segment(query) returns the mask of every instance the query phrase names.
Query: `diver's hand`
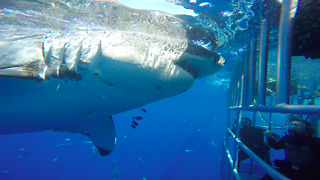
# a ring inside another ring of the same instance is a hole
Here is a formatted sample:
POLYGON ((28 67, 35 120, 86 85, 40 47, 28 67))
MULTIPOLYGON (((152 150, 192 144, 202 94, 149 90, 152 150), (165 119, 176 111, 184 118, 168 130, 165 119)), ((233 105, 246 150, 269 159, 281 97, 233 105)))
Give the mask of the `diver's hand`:
POLYGON ((264 132, 264 136, 268 139, 272 139, 271 138, 275 140, 276 141, 278 141, 280 138, 280 136, 276 134, 269 131, 265 131, 267 132, 264 132))
POLYGON ((281 168, 286 168, 290 167, 290 163, 288 161, 284 160, 280 160, 276 159, 275 161, 274 159, 274 166, 281 168))
POLYGON ((265 131, 264 134, 265 137, 267 138, 271 138, 273 135, 274 134, 269 131, 265 131))

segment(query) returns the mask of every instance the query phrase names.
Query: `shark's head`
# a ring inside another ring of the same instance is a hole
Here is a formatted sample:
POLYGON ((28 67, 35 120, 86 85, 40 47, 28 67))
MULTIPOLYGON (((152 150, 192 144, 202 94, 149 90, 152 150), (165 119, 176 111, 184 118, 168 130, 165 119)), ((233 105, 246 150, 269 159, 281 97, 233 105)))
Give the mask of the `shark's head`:
POLYGON ((186 50, 181 56, 175 63, 177 65, 181 67, 188 72, 195 78, 201 78, 212 74, 220 70, 224 66, 226 62, 224 58, 221 56, 201 46, 193 44, 194 43, 188 43, 188 46, 186 50))

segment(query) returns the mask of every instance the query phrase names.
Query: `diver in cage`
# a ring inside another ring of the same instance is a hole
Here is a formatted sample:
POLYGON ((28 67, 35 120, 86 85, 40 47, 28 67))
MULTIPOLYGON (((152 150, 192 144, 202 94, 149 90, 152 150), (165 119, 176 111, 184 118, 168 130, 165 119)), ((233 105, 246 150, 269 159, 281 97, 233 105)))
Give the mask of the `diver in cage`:
MULTIPOLYGON (((264 134, 266 130, 263 129, 258 127, 254 127, 252 121, 247 117, 243 117, 241 120, 240 137, 241 141, 252 151, 259 157, 266 162, 271 165, 270 157, 269 156, 269 152, 270 148, 269 147, 265 142, 264 134)), ((249 157, 243 150, 239 150, 239 157, 238 161, 239 163, 249 158, 249 157)))
POLYGON ((285 149, 285 160, 275 160, 274 165, 279 172, 291 179, 296 180, 309 180, 320 179, 320 139, 312 136, 316 133, 311 123, 305 120, 302 120, 296 117, 292 116, 289 120, 288 125, 288 135, 283 136, 280 140, 276 140, 270 132, 265 133, 268 143, 270 147, 278 150, 285 149))

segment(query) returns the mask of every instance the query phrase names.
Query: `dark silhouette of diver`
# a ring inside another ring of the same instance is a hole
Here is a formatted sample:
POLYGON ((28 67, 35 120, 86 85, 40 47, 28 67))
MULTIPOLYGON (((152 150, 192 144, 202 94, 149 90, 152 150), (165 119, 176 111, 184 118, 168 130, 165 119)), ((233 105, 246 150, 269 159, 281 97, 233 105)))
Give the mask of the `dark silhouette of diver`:
POLYGON ((274 164, 279 172, 291 179, 296 180, 316 180, 320 179, 320 139, 312 136, 316 133, 315 132, 311 123, 305 120, 302 120, 296 117, 291 117, 288 124, 288 135, 283 136, 278 142, 270 133, 266 133, 267 141, 269 146, 277 150, 284 149, 285 151, 285 160, 275 160, 274 164))
MULTIPOLYGON (((266 130, 256 127, 252 126, 252 121, 247 117, 243 117, 241 120, 240 137, 241 141, 252 151, 259 157, 263 160, 267 162, 269 164, 271 164, 269 153, 270 148, 269 147, 265 142, 264 134, 266 130)), ((249 157, 243 150, 239 150, 239 159, 238 161, 239 163, 249 158, 249 157)))

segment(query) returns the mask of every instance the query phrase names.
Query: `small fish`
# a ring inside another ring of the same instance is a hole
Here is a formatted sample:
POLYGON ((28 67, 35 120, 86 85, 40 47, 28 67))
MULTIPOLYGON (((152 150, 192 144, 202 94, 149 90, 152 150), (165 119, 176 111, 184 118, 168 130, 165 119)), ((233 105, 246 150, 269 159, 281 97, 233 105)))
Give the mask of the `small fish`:
POLYGON ((10 173, 10 170, 1 170, 0 172, 3 173, 8 174, 6 173, 10 173))
POLYGON ((23 154, 18 156, 18 158, 21 158, 30 154, 32 152, 25 152, 27 153, 23 153, 23 154))
POLYGON ((146 109, 142 108, 140 108, 142 111, 146 113, 148 111, 146 109))
POLYGON ((133 125, 130 127, 135 128, 137 127, 133 125))
POLYGON ((56 144, 57 147, 65 146, 69 146, 73 144, 71 143, 62 143, 60 144, 56 144))
POLYGON ((137 117, 132 117, 136 120, 142 120, 144 118, 140 116, 135 116, 137 117))
POLYGON ((144 158, 139 157, 139 159, 142 165, 145 165, 145 163, 143 159, 144 158))
POLYGON ((138 126, 138 123, 135 121, 133 121, 133 125, 136 126, 138 126))

